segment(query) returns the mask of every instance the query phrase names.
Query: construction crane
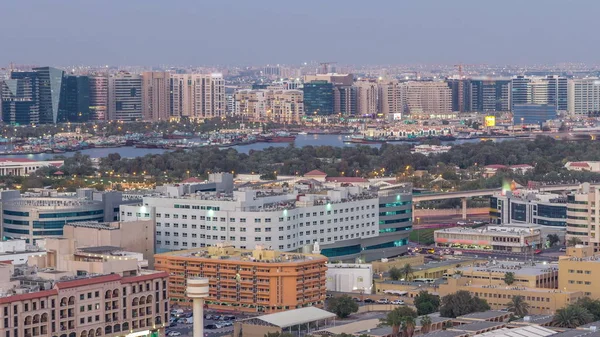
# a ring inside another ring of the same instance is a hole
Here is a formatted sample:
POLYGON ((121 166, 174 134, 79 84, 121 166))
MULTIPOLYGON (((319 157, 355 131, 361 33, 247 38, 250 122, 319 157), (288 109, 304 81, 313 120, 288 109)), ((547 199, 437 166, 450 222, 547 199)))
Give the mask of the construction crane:
POLYGON ((319 62, 320 69, 320 73, 323 74, 327 74, 329 71, 329 66, 333 64, 335 64, 338 62, 321 62, 320 64, 319 62))

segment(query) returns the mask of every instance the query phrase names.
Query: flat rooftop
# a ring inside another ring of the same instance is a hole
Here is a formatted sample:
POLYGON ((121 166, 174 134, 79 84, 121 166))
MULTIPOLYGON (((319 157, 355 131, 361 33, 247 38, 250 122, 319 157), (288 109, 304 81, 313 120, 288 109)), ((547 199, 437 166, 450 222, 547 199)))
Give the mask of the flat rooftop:
POLYGON ((327 258, 318 254, 307 254, 277 251, 270 249, 263 248, 252 250, 236 248, 232 246, 212 246, 212 247, 175 251, 156 254, 157 257, 165 256, 170 257, 174 257, 208 259, 227 261, 259 262, 274 263, 295 263, 321 259, 326 260, 327 258))
POLYGON ((489 319, 503 316, 508 315, 510 315, 510 313, 497 310, 487 310, 489 311, 480 312, 476 312, 457 317, 457 319, 464 319, 481 320, 485 320, 489 319))
POLYGON ((539 263, 533 265, 529 263, 525 262, 501 261, 496 261, 495 264, 490 262, 484 263, 478 265, 461 267, 456 269, 461 271, 463 275, 467 276, 473 273, 503 273, 512 272, 516 275, 538 276, 558 271, 558 264, 554 263, 547 264, 539 263))
POLYGON ((505 227, 504 230, 501 230, 493 228, 477 228, 455 227, 450 228, 445 228, 434 231, 439 233, 460 234, 481 234, 503 236, 507 236, 509 237, 516 236, 520 237, 521 235, 528 234, 539 234, 539 230, 536 230, 532 233, 529 229, 525 228, 513 227, 505 227))
POLYGON ((478 321, 475 321, 477 322, 456 326, 455 326, 450 330, 462 331, 475 332, 480 330, 484 330, 492 328, 500 328, 507 325, 503 322, 478 321))

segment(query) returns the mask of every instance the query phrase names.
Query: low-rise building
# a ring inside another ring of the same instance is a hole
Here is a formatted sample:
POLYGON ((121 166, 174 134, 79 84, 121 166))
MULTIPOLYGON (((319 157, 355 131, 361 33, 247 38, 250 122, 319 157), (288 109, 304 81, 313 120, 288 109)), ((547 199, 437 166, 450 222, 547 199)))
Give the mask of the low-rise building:
POLYGON ((580 291, 586 296, 596 299, 600 299, 600 255, 596 255, 594 247, 581 245, 578 245, 574 247, 570 247, 566 250, 568 255, 561 258, 558 263, 560 272, 559 275, 559 288, 571 291, 580 291))
POLYGON ((567 170, 574 171, 583 171, 596 172, 600 172, 600 161, 581 161, 579 162, 567 162, 564 166, 567 170))
POLYGON ((275 312, 311 306, 323 307, 326 291, 326 257, 316 254, 286 253, 263 248, 259 246, 254 250, 243 250, 220 244, 212 247, 163 253, 155 256, 156 269, 170 273, 169 298, 171 303, 181 305, 192 305, 185 293, 186 278, 191 277, 206 277, 210 279, 210 294, 205 303, 210 308, 221 310, 231 310, 251 312, 275 312))
POLYGON ((563 230, 566 228, 567 216, 567 196, 553 193, 541 192, 534 190, 517 190, 504 193, 496 193, 490 199, 490 222, 496 224, 525 223, 558 228, 563 230))
POLYGON ((373 280, 373 269, 371 264, 357 264, 337 263, 335 264, 327 264, 326 281, 326 285, 327 291, 344 292, 357 292, 370 294, 372 290, 373 280))
POLYGON ((0 335, 9 337, 32 336, 92 337, 103 336, 157 337, 163 336, 169 317, 169 305, 167 295, 168 273, 140 269, 141 254, 123 252, 116 249, 108 252, 96 247, 95 251, 74 248, 76 244, 73 239, 61 238, 48 238, 45 243, 46 253, 28 257, 27 265, 15 266, 11 264, 0 263, 0 311, 5 322, 0 325, 0 335))
POLYGON ((521 253, 530 252, 535 247, 539 247, 542 243, 541 231, 539 229, 510 226, 488 226, 484 228, 473 228, 457 227, 441 229, 434 232, 434 240, 437 247, 451 247, 459 249, 488 250, 521 253))
POLYGON ((16 265, 23 264, 27 262, 29 256, 43 254, 43 250, 38 247, 34 245, 27 244, 25 240, 14 239, 4 240, 0 239, 0 261, 10 263, 16 265))
POLYGON ((0 176, 12 175, 19 176, 27 176, 33 173, 39 169, 43 167, 50 167, 48 166, 60 167, 64 165, 64 160, 39 161, 23 158, 0 158, 0 176))

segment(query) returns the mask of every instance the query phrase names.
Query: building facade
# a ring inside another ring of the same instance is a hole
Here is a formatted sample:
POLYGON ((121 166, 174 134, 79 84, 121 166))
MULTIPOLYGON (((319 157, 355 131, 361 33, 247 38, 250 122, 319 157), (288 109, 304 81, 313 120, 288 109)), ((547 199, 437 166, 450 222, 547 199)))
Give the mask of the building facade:
POLYGON ((329 116, 334 115, 335 110, 334 107, 335 100, 334 99, 334 86, 332 83, 322 80, 316 80, 304 84, 303 88, 304 104, 304 108, 306 116, 329 116))
POLYGON ((176 117, 188 117, 192 118, 205 119, 225 116, 226 106, 226 100, 224 80, 222 74, 172 74, 170 83, 171 97, 171 116, 176 117))
POLYGON ((505 80, 500 79, 488 80, 472 79, 468 81, 468 86, 470 101, 469 111, 480 112, 507 112, 511 110, 511 80, 505 80))
POLYGON ((576 239, 586 246, 592 246, 597 252, 600 241, 600 218, 594 215, 598 214, 600 205, 600 192, 597 187, 593 187, 584 182, 578 190, 573 192, 567 196, 567 219, 566 228, 567 228, 566 239, 567 243, 572 237, 576 239))
POLYGON ((542 104, 513 104, 513 125, 517 126, 536 125, 541 126, 545 123, 549 121, 553 120, 557 118, 557 113, 556 109, 554 105, 542 104))
POLYGON ((365 189, 354 186, 324 190, 317 194, 305 193, 301 190, 285 192, 270 192, 258 190, 242 190, 226 193, 206 193, 201 195, 176 197, 145 197, 141 205, 121 206, 121 219, 125 221, 143 219, 155 220, 157 250, 163 251, 213 246, 225 242, 237 248, 249 249, 258 244, 269 246, 282 251, 293 251, 304 248, 317 242, 321 245, 321 254, 340 260, 352 260, 359 257, 367 261, 399 255, 406 252, 409 234, 412 229, 412 196, 409 189, 399 187, 367 193, 365 189))
POLYGON ((64 71, 62 70, 50 67, 41 67, 39 68, 33 68, 34 72, 38 73, 39 83, 39 103, 40 117, 39 122, 42 124, 56 124, 58 121, 58 114, 62 95, 64 75, 64 71))
POLYGON ((379 81, 379 113, 383 115, 384 118, 393 119, 396 115, 400 119, 405 109, 405 92, 402 88, 400 83, 396 80, 379 81))
POLYGON ((171 106, 170 101, 170 74, 167 72, 142 72, 142 82, 142 105, 144 120, 151 121, 168 120, 171 114, 170 111, 171 106))
POLYGON ((406 112, 412 115, 421 115, 425 116, 434 115, 446 115, 452 113, 452 103, 451 90, 446 83, 442 82, 412 81, 408 82, 402 83, 402 87, 405 92, 404 96, 406 100, 406 112))
POLYGON ((172 304, 190 306, 191 302, 185 293, 187 277, 205 277, 210 279, 209 296, 204 302, 210 309, 252 312, 276 312, 308 306, 323 307, 326 293, 325 278, 327 259, 323 256, 315 254, 285 253, 259 247, 253 250, 237 249, 224 244, 204 249, 193 249, 159 254, 155 255, 156 269, 169 274, 169 299, 172 304))
POLYGON ((97 74, 89 77, 90 85, 90 119, 96 121, 102 121, 107 120, 108 116, 108 105, 109 107, 108 98, 108 74, 97 74))
POLYGON ((370 116, 374 117, 377 116, 378 108, 378 95, 379 91, 377 82, 374 80, 366 80, 359 80, 354 83, 356 90, 356 114, 363 116, 370 116))
POLYGON ((70 75, 64 77, 63 82, 58 117, 56 122, 64 122, 83 123, 90 120, 90 81, 88 76, 74 76, 70 75))
POLYGON ((33 173, 39 169, 43 167, 53 166, 58 167, 62 166, 65 162, 61 160, 47 161, 37 161, 24 158, 4 158, 0 160, 0 176, 12 175, 19 176, 27 176, 33 173))
POLYGON ((138 75, 122 72, 108 78, 108 119, 122 121, 134 121, 143 119, 142 100, 142 77, 138 75))
POLYGON ((534 247, 541 247, 543 241, 540 229, 509 226, 489 226, 486 228, 478 229, 458 227, 441 229, 434 232, 434 240, 437 247, 447 247, 463 249, 498 251, 517 253, 524 253, 531 252, 534 247))
POLYGON ((9 79, 0 82, 1 87, 0 98, 1 102, 2 120, 5 124, 17 125, 38 124, 40 121, 40 99, 39 78, 37 72, 11 72, 9 79))
POLYGON ((494 195, 490 198, 490 223, 497 224, 508 224, 512 223, 531 224, 561 228, 566 228, 567 222, 567 197, 562 195, 532 191, 518 191, 517 193, 513 192, 508 192, 504 194, 498 193, 494 195))
POLYGON ((580 79, 572 79, 568 81, 568 110, 569 114, 580 116, 587 116, 590 114, 596 114, 600 112, 600 78, 582 78, 580 79))

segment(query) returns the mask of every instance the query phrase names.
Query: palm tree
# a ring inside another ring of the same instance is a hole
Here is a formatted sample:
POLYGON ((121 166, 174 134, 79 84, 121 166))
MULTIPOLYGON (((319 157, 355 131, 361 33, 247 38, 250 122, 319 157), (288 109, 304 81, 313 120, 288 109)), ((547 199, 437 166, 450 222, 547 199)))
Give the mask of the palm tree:
POLYGON ((415 318, 411 316, 405 316, 404 318, 403 316, 402 328, 404 337, 412 337, 414 334, 416 323, 415 318))
POLYGON ((515 274, 512 272, 506 272, 504 278, 504 282, 508 285, 510 285, 514 283, 515 279, 515 274))
POLYGON ((581 325, 589 323, 593 321, 593 315, 583 308, 578 306, 572 305, 557 310, 553 318, 552 326, 567 328, 575 328, 581 325))
POLYGON ((575 237, 571 237, 567 242, 567 246, 572 247, 576 246, 577 245, 582 243, 582 242, 579 238, 575 237))
POLYGON ((432 323, 430 316, 426 315, 420 317, 421 332, 422 334, 427 333, 428 333, 431 327, 432 323))
POLYGON ((517 316, 519 317, 523 317, 527 315, 528 313, 529 305, 525 300, 523 296, 517 295, 511 299, 511 300, 508 305, 508 311, 513 313, 517 316))
POLYGON ((400 269, 403 276, 404 276, 404 280, 408 280, 407 281, 413 276, 413 271, 414 273, 412 266, 408 263, 407 263, 400 269))
POLYGON ((391 326, 392 328, 392 335, 395 336, 399 336, 400 326, 402 325, 404 318, 400 311, 396 310, 392 310, 387 314, 385 318, 381 319, 381 323, 384 325, 391 326))

